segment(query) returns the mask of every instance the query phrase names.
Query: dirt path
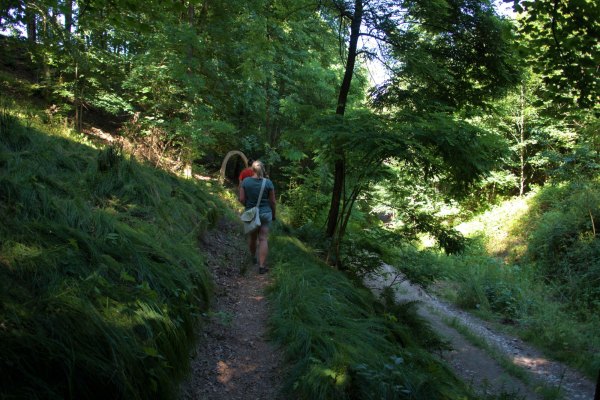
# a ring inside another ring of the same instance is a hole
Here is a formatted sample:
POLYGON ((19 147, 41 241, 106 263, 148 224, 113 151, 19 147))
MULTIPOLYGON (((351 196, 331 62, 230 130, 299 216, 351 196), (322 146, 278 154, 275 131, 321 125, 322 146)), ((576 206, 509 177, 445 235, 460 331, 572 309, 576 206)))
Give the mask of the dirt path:
POLYGON ((224 399, 278 399, 281 383, 281 361, 279 353, 266 339, 268 308, 264 293, 270 279, 269 275, 258 275, 256 268, 251 266, 246 254, 244 238, 240 231, 241 227, 229 221, 221 220, 215 229, 206 233, 202 244, 207 253, 208 265, 214 276, 216 296, 208 325, 203 327, 196 354, 192 362, 190 379, 182 385, 181 399, 205 399, 209 400, 224 399), (241 266, 245 264, 248 268, 244 275, 239 274, 241 266))
POLYGON ((594 384, 578 372, 558 362, 547 359, 541 352, 524 343, 519 339, 495 332, 491 329, 489 324, 451 306, 428 294, 420 288, 405 280, 390 265, 383 265, 379 272, 366 277, 365 284, 376 292, 393 283, 397 301, 418 300, 423 304, 419 312, 431 322, 432 327, 443 337, 450 341, 453 350, 445 353, 441 356, 450 364, 457 375, 466 382, 470 384, 480 393, 498 393, 502 392, 517 393, 526 399, 541 399, 542 397, 536 389, 542 387, 559 388, 563 399, 572 400, 592 400, 594 396, 594 384), (448 325, 446 321, 453 321, 486 342, 488 346, 508 359, 515 365, 525 368, 531 377, 528 384, 506 373, 499 363, 492 358, 487 352, 475 346, 455 329, 448 325))
MULTIPOLYGON (((240 227, 233 222, 221 220, 215 230, 206 233, 202 243, 207 255, 207 263, 214 276, 216 294, 208 325, 203 327, 196 353, 192 361, 190 378, 181 386, 181 400, 202 399, 280 399, 282 361, 279 353, 266 339, 268 307, 264 294, 270 275, 260 275, 250 265, 240 227), (239 269, 244 265, 249 267, 243 276, 239 269)), ((442 353, 442 357, 453 369, 458 376, 480 393, 513 393, 515 398, 542 399, 538 389, 542 387, 559 387, 563 400, 593 400, 594 384, 577 372, 559 363, 547 359, 539 352, 518 339, 494 332, 488 324, 435 298, 419 288, 402 279, 391 266, 384 265, 379 273, 366 278, 364 282, 376 292, 393 283, 398 301, 419 300, 422 304, 420 312, 440 335, 450 342, 453 350, 442 353), (450 325, 450 320, 487 342, 488 346, 528 371, 532 377, 527 384, 508 374, 501 365, 485 351, 474 345, 450 325)))

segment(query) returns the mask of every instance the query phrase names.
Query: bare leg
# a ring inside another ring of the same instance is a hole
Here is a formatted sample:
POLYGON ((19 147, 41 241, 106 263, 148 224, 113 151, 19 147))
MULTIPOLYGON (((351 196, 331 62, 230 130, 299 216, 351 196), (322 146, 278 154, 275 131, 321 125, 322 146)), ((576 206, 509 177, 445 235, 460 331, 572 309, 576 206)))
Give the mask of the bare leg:
POLYGON ((269 227, 264 225, 260 227, 258 234, 258 240, 259 244, 258 251, 258 259, 260 267, 264 267, 267 258, 268 252, 268 241, 269 227))
POLYGON ((256 258, 257 241, 257 237, 259 236, 259 230, 256 230, 250 234, 249 237, 249 248, 250 254, 254 260, 255 256, 256 258))

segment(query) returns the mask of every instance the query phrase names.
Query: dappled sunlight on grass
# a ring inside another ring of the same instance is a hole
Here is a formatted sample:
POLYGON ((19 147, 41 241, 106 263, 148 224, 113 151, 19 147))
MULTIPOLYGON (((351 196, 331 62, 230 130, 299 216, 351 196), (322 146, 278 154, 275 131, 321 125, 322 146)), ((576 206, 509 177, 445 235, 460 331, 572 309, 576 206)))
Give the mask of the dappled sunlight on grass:
POLYGON ((445 368, 431 357, 423 348, 425 342, 432 346, 431 334, 418 318, 412 318, 408 309, 389 305, 389 309, 376 302, 370 291, 354 284, 347 276, 324 264, 312 254, 310 250, 297 239, 284 236, 276 236, 273 240, 273 259, 275 264, 276 282, 268 297, 275 311, 271 320, 273 338, 284 348, 291 365, 291 372, 286 386, 292 397, 310 398, 387 398, 470 398, 465 390, 445 368))
POLYGON ((457 230, 467 237, 482 237, 484 241, 486 249, 490 255, 511 259, 515 259, 523 255, 526 249, 526 238, 522 229, 521 219, 526 216, 530 209, 531 200, 536 193, 532 192, 526 196, 506 201, 499 205, 469 221, 461 224, 456 227, 457 230))
POLYGON ((177 377, 185 373, 199 315, 206 308, 211 296, 212 281, 197 247, 199 235, 216 221, 218 200, 207 193, 205 184, 183 179, 137 162, 132 158, 110 148, 98 150, 81 135, 72 136, 60 127, 41 132, 49 127, 33 118, 24 122, 18 116, 4 115, 0 137, 0 244, 0 321, 5 328, 0 329, 0 368, 6 372, 0 376, 3 393, 25 398, 25 393, 38 393, 44 398, 81 397, 92 392, 107 398, 137 397, 164 398, 171 396, 177 377))
POLYGON ((346 384, 348 380, 348 376, 345 370, 344 371, 340 371, 338 372, 328 368, 319 368, 322 375, 329 378, 333 379, 336 385, 340 386, 346 384))
POLYGON ((28 264, 35 261, 35 259, 43 254, 44 250, 36 245, 30 245, 18 242, 6 241, 0 249, 0 259, 4 261, 5 265, 10 268, 16 264, 22 264, 20 265, 28 264))

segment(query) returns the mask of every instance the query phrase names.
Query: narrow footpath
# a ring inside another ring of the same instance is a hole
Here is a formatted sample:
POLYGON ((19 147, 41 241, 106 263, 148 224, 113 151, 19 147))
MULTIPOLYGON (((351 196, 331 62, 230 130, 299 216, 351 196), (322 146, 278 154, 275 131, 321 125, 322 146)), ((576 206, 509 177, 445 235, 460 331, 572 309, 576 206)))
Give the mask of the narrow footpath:
POLYGON ((265 290, 270 281, 270 274, 258 275, 256 267, 252 266, 247 254, 244 236, 241 232, 241 226, 222 218, 216 228, 206 233, 202 241, 207 257, 207 263, 214 276, 215 284, 215 297, 209 317, 208 325, 202 327, 196 353, 192 361, 190 377, 181 387, 181 399, 236 400, 278 399, 282 378, 280 353, 267 340, 268 305, 264 296, 265 290), (246 267, 244 274, 239 272, 246 267))

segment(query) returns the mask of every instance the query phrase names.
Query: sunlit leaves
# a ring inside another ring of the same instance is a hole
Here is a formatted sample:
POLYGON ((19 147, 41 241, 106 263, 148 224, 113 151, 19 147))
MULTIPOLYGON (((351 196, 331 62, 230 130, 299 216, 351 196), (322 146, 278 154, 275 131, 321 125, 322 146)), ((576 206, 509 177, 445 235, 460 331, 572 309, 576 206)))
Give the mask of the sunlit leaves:
POLYGON ((518 81, 519 69, 510 24, 498 18, 489 3, 477 1, 451 1, 445 2, 411 2, 409 11, 415 9, 410 21, 403 30, 393 32, 391 39, 390 55, 397 60, 392 79, 376 91, 377 104, 386 107, 393 106, 420 112, 427 110, 453 109, 485 105, 490 98, 499 96, 509 87, 518 81), (425 12, 426 5, 433 7, 425 12))
POLYGON ((598 74, 598 67, 600 60, 600 3, 592 0, 522 1, 516 0, 516 10, 523 12, 519 21, 521 34, 531 63, 535 70, 543 76, 547 89, 545 96, 555 102, 555 111, 559 113, 564 112, 559 107, 573 108, 577 107, 590 108, 596 107, 600 98, 600 78, 598 74))

